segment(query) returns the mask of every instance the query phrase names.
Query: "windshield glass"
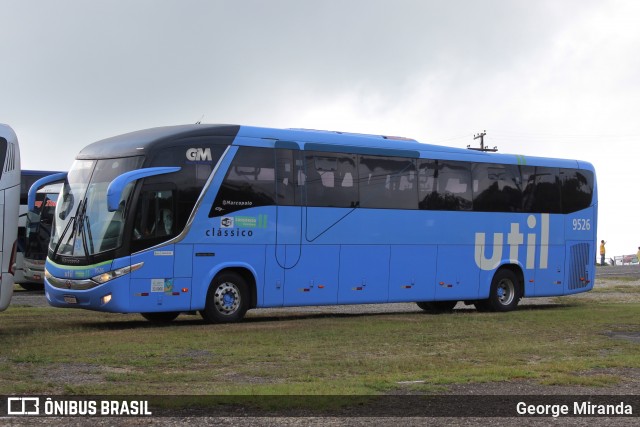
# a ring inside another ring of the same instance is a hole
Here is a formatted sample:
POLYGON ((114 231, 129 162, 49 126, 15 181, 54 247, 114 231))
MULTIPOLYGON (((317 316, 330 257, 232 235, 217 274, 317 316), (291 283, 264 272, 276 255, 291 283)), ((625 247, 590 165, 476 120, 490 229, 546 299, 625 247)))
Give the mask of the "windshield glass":
POLYGON ((26 246, 24 252, 25 259, 41 260, 45 259, 51 233, 51 229, 56 205, 59 193, 42 193, 38 192, 36 196, 35 206, 36 212, 28 211, 26 218, 26 246))
POLYGON ((133 187, 133 183, 128 184, 124 189, 118 210, 110 213, 107 208, 107 189, 112 180, 123 173, 139 168, 144 158, 139 157, 99 160, 77 160, 73 165, 63 188, 56 208, 54 234, 51 239, 50 248, 55 254, 79 257, 87 256, 114 249, 122 244, 122 230, 126 213, 125 203, 133 187))

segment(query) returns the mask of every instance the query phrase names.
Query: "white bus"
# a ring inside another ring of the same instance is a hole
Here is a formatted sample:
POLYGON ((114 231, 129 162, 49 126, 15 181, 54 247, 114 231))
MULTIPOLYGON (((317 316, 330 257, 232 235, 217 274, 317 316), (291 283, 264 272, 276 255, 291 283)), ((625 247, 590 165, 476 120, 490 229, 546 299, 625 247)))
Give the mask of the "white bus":
POLYGON ((20 157, 18 141, 15 133, 8 125, 0 124, 0 163, 1 167, 0 172, 0 280, 0 311, 5 310, 8 306, 13 293, 18 225, 18 220, 20 196, 20 157))

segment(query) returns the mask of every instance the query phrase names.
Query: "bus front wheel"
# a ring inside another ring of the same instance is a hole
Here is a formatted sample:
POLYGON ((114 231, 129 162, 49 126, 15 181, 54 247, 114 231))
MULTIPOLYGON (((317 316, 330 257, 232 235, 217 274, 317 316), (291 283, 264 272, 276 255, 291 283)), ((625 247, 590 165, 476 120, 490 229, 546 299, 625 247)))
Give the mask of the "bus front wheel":
POLYGON ((233 272, 227 272, 218 275, 213 281, 209 288, 207 295, 204 309, 200 312, 205 321, 211 323, 230 323, 239 321, 243 318, 249 306, 248 287, 243 277, 233 272))
POLYGON ((427 312, 433 314, 447 313, 452 312, 458 301, 433 301, 431 302, 417 302, 418 307, 427 312))
POLYGON ((160 324, 164 324, 172 322, 181 313, 177 312, 150 312, 148 313, 141 313, 142 316, 147 320, 153 323, 160 324))
POLYGON ((513 271, 506 269, 502 269, 497 271, 493 278, 491 285, 489 298, 486 300, 478 301, 474 304, 477 310, 483 312, 488 311, 505 312, 514 310, 517 306, 522 295, 520 284, 516 275, 513 271))

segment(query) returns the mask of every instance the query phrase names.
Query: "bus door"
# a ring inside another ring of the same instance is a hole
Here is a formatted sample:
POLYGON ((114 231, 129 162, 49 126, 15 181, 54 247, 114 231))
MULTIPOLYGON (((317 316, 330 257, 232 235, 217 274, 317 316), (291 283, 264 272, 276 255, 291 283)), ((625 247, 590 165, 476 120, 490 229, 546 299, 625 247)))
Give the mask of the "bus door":
POLYGON ((285 281, 286 272, 297 265, 301 256, 302 222, 303 211, 301 205, 304 180, 298 176, 301 166, 301 160, 299 160, 299 148, 296 142, 282 141, 277 141, 274 149, 275 163, 276 199, 275 219, 268 218, 268 224, 275 224, 275 241, 267 246, 266 251, 265 283, 263 299, 263 306, 282 306, 284 301, 285 281))
POLYGON ((276 260, 279 267, 286 270, 295 267, 301 256, 302 224, 302 209, 301 204, 302 194, 301 190, 303 181, 301 177, 302 165, 298 150, 284 149, 275 149, 276 173, 276 197, 277 201, 276 212, 276 231, 275 254, 276 260))
POLYGON ((298 149, 290 150, 276 150, 278 204, 277 209, 277 241, 276 248, 277 264, 282 270, 284 279, 282 296, 284 305, 304 305, 337 304, 338 246, 306 244, 302 246, 303 222, 307 213, 303 208, 306 182, 307 178, 304 165, 304 158, 298 149))
POLYGON ((175 222, 177 188, 174 183, 143 184, 134 213, 131 247, 133 252, 138 252, 131 255, 131 265, 144 262, 144 268, 131 273, 132 307, 141 312, 190 310, 191 294, 182 292, 181 289, 190 287, 190 280, 178 272, 188 268, 187 274, 191 272, 191 248, 173 244, 161 245, 176 236, 179 232, 175 222), (185 255, 184 250, 190 251, 185 255))

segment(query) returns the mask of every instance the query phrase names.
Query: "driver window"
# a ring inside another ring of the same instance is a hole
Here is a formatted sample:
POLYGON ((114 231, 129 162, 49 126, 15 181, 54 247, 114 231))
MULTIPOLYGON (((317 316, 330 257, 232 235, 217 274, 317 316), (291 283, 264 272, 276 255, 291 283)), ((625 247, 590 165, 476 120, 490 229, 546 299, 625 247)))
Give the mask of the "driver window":
POLYGON ((136 215, 134 223, 133 236, 133 240, 164 238, 164 240, 175 235, 174 206, 174 199, 172 190, 161 190, 159 191, 143 191, 139 199, 140 201, 136 210, 136 215))

